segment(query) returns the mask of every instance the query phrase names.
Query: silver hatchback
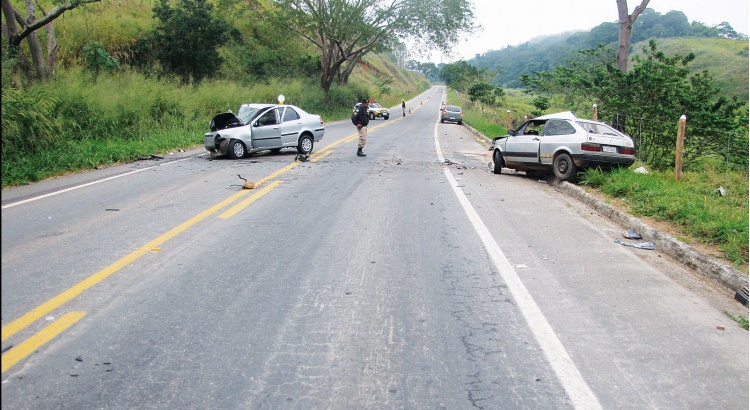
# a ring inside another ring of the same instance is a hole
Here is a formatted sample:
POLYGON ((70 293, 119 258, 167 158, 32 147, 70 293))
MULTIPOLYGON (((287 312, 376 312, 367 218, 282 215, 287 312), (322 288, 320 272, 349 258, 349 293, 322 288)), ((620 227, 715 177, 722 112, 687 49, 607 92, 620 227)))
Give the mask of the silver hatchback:
POLYGON ((451 105, 447 105, 441 112, 441 123, 448 121, 457 123, 458 125, 462 125, 463 119, 463 112, 461 106, 451 105))
POLYGON ((204 147, 213 154, 226 155, 232 158, 240 158, 250 153, 266 150, 277 152, 284 148, 296 148, 300 154, 311 154, 314 144, 323 138, 325 130, 322 118, 318 115, 308 113, 295 105, 267 104, 243 104, 236 115, 230 111, 215 116, 209 124, 210 132, 204 134, 204 147))
POLYGON ((495 138, 490 148, 493 153, 494 173, 499 175, 504 167, 527 172, 553 172, 556 178, 563 181, 573 178, 579 170, 589 168, 599 168, 608 169, 632 165, 635 160, 634 142, 630 137, 604 123, 577 118, 571 111, 543 116, 524 122, 518 129, 509 131, 509 135, 495 138))

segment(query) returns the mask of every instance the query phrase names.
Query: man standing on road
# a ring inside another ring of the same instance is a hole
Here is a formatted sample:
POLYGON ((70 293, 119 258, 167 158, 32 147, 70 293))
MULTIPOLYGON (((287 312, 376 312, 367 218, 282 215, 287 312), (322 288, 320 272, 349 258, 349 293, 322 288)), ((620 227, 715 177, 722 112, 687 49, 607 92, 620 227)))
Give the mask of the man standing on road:
POLYGON ((367 126, 369 122, 369 114, 368 110, 369 106, 369 99, 363 99, 357 113, 357 119, 356 126, 358 130, 359 140, 358 145, 357 156, 363 157, 367 155, 362 151, 365 145, 367 136, 367 126))
POLYGON ((402 99, 402 109, 403 117, 407 116, 406 115, 406 106, 405 101, 406 100, 402 99))

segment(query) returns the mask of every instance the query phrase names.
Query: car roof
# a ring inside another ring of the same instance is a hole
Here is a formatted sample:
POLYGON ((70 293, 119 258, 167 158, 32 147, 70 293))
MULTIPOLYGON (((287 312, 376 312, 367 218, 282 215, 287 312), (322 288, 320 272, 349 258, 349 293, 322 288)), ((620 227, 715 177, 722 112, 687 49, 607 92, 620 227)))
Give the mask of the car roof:
POLYGON ((565 119, 572 120, 579 119, 570 111, 567 111, 563 112, 545 115, 534 118, 534 120, 557 119, 565 119))

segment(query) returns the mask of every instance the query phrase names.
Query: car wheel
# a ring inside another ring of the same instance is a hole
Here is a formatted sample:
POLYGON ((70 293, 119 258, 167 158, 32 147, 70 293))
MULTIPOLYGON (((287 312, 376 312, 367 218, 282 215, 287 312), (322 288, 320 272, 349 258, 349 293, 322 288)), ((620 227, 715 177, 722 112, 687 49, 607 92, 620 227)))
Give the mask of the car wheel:
POLYGON ((577 172, 575 164, 567 153, 560 153, 555 159, 553 165, 553 169, 555 177, 561 181, 565 181, 573 177, 577 172))
POLYGON ((389 118, 389 116, 384 116, 384 118, 383 116, 384 120, 388 120, 389 118))
POLYGON ((499 150, 496 150, 493 155, 493 160, 494 164, 493 173, 496 174, 501 174, 502 168, 505 166, 504 161, 502 155, 499 150))
POLYGON ((462 121, 459 121, 457 124, 461 126, 462 125, 462 121))
POLYGON ((246 149, 244 145, 241 141, 237 140, 233 140, 229 142, 228 151, 227 151, 231 159, 238 159, 244 157, 246 153, 246 149))
POLYGON ((311 136, 307 135, 303 135, 299 140, 297 148, 298 153, 301 154, 306 155, 311 153, 313 149, 313 140, 311 136))
POLYGON ((439 121, 442 123, 446 122, 442 119, 439 121))
POLYGON ((371 112, 369 116, 370 120, 374 120, 375 119, 375 115, 372 113, 371 112))

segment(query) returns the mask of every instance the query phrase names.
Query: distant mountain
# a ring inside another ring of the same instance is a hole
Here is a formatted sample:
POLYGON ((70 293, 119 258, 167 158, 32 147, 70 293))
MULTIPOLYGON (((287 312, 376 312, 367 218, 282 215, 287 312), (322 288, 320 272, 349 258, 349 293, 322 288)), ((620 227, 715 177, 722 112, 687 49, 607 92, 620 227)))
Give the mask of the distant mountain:
MULTIPOLYGON (((640 53, 648 40, 655 37, 660 51, 664 51, 667 55, 695 53, 696 59, 688 66, 697 72, 708 70, 725 94, 748 100, 748 36, 735 32, 726 22, 711 28, 699 22, 688 23, 683 12, 673 11, 663 15, 648 8, 635 22, 631 37, 631 54, 640 53)), ((618 27, 616 22, 601 24, 589 31, 571 32, 537 38, 516 46, 509 46, 501 50, 491 50, 472 59, 467 63, 498 73, 491 82, 499 86, 507 88, 521 88, 520 75, 539 71, 548 71, 576 56, 576 51, 595 47, 599 44, 604 44, 615 50, 617 45, 618 27)))

